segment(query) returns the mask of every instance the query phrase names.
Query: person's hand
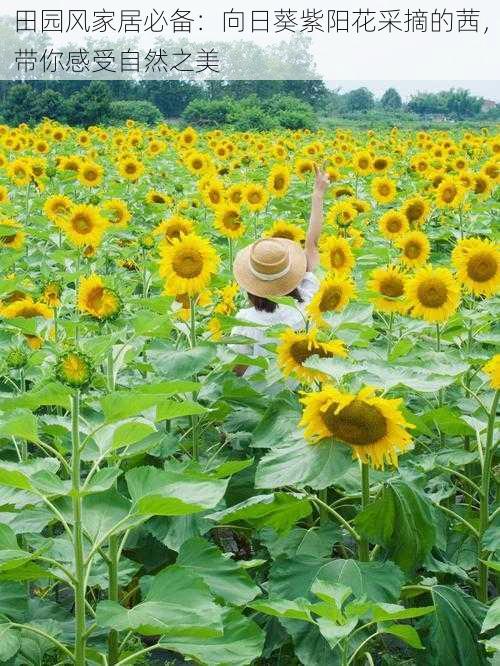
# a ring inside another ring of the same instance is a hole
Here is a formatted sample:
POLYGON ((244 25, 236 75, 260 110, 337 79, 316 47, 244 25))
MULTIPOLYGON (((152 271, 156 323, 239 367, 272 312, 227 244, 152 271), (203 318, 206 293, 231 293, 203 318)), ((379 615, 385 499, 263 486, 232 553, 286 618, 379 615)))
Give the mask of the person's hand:
POLYGON ((314 191, 323 197, 330 183, 329 175, 315 164, 314 166, 315 174, 315 182, 314 191))

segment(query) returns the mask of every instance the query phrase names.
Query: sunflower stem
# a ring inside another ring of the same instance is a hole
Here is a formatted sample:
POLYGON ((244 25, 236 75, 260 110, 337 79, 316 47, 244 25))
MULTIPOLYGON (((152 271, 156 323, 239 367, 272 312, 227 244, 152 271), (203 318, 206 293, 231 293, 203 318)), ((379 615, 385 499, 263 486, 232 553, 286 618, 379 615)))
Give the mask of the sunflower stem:
POLYGON ((320 523, 322 526, 328 523, 329 520, 328 515, 329 511, 325 508, 328 506, 328 488, 318 491, 318 496, 322 503, 319 505, 320 523))
POLYGON ((480 504, 479 527, 478 554, 478 599, 484 603, 488 602, 488 567, 484 562, 488 557, 488 553, 484 548, 482 544, 482 538, 489 524, 489 501, 491 474, 491 470, 495 448, 494 437, 496 414, 500 398, 500 390, 496 390, 488 420, 487 434, 483 468, 482 470, 480 504))
POLYGON ((72 407, 71 411, 72 421, 72 489, 73 527, 73 539, 75 570, 74 596, 75 600, 75 632, 74 653, 76 666, 85 666, 86 660, 85 656, 86 648, 86 610, 85 605, 86 593, 86 567, 84 561, 83 530, 82 523, 82 498, 80 485, 81 481, 80 444, 79 424, 80 402, 80 393, 77 389, 72 397, 72 407))
MULTIPOLYGON (((369 469, 369 464, 363 462, 361 465, 361 488, 362 492, 361 501, 361 507, 363 512, 367 508, 370 502, 370 492, 369 469)), ((358 547, 358 556, 360 561, 367 562, 369 561, 369 547, 368 540, 361 536, 358 547)))
POLYGON ((394 314, 392 311, 390 314, 389 320, 388 333, 387 337, 388 339, 388 346, 387 355, 388 361, 392 351, 393 331, 394 318, 394 314))

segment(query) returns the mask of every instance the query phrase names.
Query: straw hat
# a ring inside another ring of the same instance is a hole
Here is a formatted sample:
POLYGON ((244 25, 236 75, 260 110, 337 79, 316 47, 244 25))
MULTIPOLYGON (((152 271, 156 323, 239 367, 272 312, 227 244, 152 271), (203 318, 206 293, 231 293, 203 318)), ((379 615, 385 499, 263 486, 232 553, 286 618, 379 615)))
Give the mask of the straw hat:
POLYGON ((266 238, 257 241, 238 252, 233 267, 235 279, 241 287, 250 293, 260 297, 284 296, 292 292, 301 282, 306 272, 306 255, 300 246, 293 241, 282 238, 266 238))

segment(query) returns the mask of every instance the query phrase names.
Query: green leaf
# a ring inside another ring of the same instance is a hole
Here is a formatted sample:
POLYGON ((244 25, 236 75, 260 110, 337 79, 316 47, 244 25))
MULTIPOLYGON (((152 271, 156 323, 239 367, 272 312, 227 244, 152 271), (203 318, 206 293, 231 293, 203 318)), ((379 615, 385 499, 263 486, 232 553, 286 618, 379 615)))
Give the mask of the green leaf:
POLYGON ((432 427, 433 425, 446 434, 452 436, 475 436, 475 431, 468 423, 458 416, 454 411, 447 407, 441 407, 427 412, 421 417, 425 424, 432 427))
POLYGON ((292 601, 279 598, 269 598, 267 599, 259 599, 248 604, 249 607, 261 613, 275 617, 301 620, 308 622, 313 622, 310 613, 310 605, 307 600, 299 598, 292 601))
MULTIPOLYGON (((194 382, 174 381, 135 387, 128 391, 115 391, 103 397, 100 401, 107 423, 135 416, 153 407, 160 408, 165 403, 171 406, 182 405, 182 402, 170 401, 167 398, 180 393, 186 393, 198 390, 200 385, 194 382)), ((170 417, 162 416, 157 416, 158 420, 170 417)))
POLYGON ((407 608, 401 605, 381 603, 371 605, 372 614, 374 619, 380 622, 390 620, 411 619, 427 615, 435 611, 434 606, 427 606, 411 608, 407 608))
POLYGON ((485 666, 487 661, 484 649, 479 642, 479 636, 484 618, 486 614, 486 607, 478 601, 458 589, 436 584, 431 592, 436 610, 435 615, 431 616, 431 627, 430 640, 431 646, 437 657, 439 664, 452 664, 456 666, 485 666))
POLYGON ((500 598, 497 598, 489 608, 486 615, 481 628, 481 633, 484 633, 496 627, 500 624, 500 598))
POLYGON ((352 465, 352 454, 348 447, 327 441, 314 445, 309 444, 302 438, 297 441, 288 441, 271 449, 259 462, 256 472, 255 482, 256 488, 277 488, 285 486, 303 487, 308 486, 314 489, 323 489, 339 481, 352 465))
POLYGON ((9 411, 13 409, 22 408, 33 410, 43 406, 60 406, 69 410, 70 404, 71 389, 58 382, 51 382, 38 388, 27 392, 22 395, 10 398, 0 398, 0 410, 9 411))
POLYGON ((338 584, 351 588, 355 597, 381 602, 392 602, 398 599, 401 587, 405 578, 400 569, 392 561, 380 562, 360 562, 353 560, 316 558, 312 556, 297 556, 290 558, 281 556, 274 561, 269 575, 269 595, 273 597, 280 597, 293 600, 299 597, 306 597, 312 599, 311 587, 316 578, 331 584, 338 584))
POLYGON ((181 565, 186 569, 193 572, 202 578, 214 594, 231 604, 239 606, 245 605, 259 594, 260 590, 253 582, 249 575, 233 560, 223 556, 219 549, 202 538, 194 538, 182 543, 177 560, 177 564, 181 565))
POLYGON ((257 448, 271 448, 284 442, 301 438, 300 432, 297 426, 298 421, 300 418, 300 408, 295 396, 288 394, 279 394, 269 405, 256 428, 253 432, 252 443, 252 447, 257 448))
POLYGON ((151 467, 134 468, 125 475, 130 494, 137 512, 141 514, 178 516, 195 513, 215 507, 223 497, 228 483, 228 479, 218 479, 206 474, 198 472, 188 472, 166 471, 151 467))
POLYGON ((404 570, 410 572, 422 563, 436 542, 435 518, 433 506, 421 491, 415 486, 397 479, 392 479, 384 485, 382 492, 376 501, 372 503, 356 517, 355 524, 359 532, 368 539, 387 548, 390 558, 404 570))
POLYGON ((142 418, 130 418, 111 423, 100 428, 94 433, 94 440, 102 454, 108 451, 126 447, 141 441, 151 434, 156 432, 156 426, 152 422, 142 418))
POLYGON ((8 624, 0 624, 0 661, 3 662, 7 661, 16 655, 21 646, 18 631, 13 628, 8 624))
POLYGON ((157 351, 150 351, 148 354, 148 359, 153 362, 157 373, 166 377, 174 377, 179 380, 183 379, 187 379, 197 375, 215 358, 217 352, 215 346, 209 345, 205 345, 186 351, 177 351, 172 349, 157 351))
POLYGON ((379 631, 393 635, 397 637, 415 649, 425 649, 415 628, 410 625, 396 624, 386 625, 379 631))
POLYGON ((200 639, 174 637, 167 639, 162 638, 160 643, 163 648, 178 652, 207 666, 246 666, 255 662, 263 652, 265 634, 256 623, 250 620, 236 610, 225 609, 223 613, 223 636, 200 639))
POLYGON ((122 607, 117 602, 107 601, 99 603, 96 610, 96 621, 98 626, 119 631, 134 630, 143 635, 157 635, 190 636, 205 638, 222 635, 222 609, 213 602, 209 589, 200 577, 181 566, 172 565, 161 572, 155 577, 144 601, 129 609, 122 607))
POLYGON ((35 442, 39 441, 38 435, 37 420, 35 416, 28 410, 23 410, 19 409, 7 414, 0 416, 0 437, 14 437, 25 440, 35 442))
POLYGON ((225 510, 209 515, 208 518, 223 524, 243 521, 254 525, 258 528, 271 527, 279 533, 286 533, 301 519, 309 515, 312 509, 309 501, 299 496, 286 493, 274 493, 254 496, 225 510))
POLYGON ((331 648, 334 649, 342 639, 348 636, 355 628, 358 622, 357 619, 348 620, 345 624, 339 624, 328 618, 321 617, 316 620, 320 631, 323 636, 328 642, 331 648))

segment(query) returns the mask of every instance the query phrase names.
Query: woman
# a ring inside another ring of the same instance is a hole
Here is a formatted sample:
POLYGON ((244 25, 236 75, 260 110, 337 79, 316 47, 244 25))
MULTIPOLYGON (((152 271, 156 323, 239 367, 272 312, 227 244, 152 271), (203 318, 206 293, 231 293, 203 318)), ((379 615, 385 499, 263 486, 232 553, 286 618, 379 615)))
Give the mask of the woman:
MULTIPOLYGON (((251 307, 240 310, 236 315, 236 319, 248 321, 252 326, 237 326, 232 329, 232 336, 243 336, 255 340, 255 344, 235 345, 234 349, 237 353, 253 358, 268 355, 263 345, 269 342, 266 330, 275 325, 283 325, 299 330, 305 328, 305 309, 318 289, 319 283, 313 272, 319 264, 318 246, 323 224, 323 199, 329 184, 329 176, 315 166, 315 183, 312 198, 311 215, 304 250, 296 243, 290 240, 279 238, 268 238, 259 240, 241 250, 237 255, 233 267, 235 279, 240 286, 247 291, 251 307), (297 307, 279 304, 268 298, 290 296, 297 301, 297 307)), ((237 366, 234 371, 239 375, 250 374, 246 366, 237 366)))

